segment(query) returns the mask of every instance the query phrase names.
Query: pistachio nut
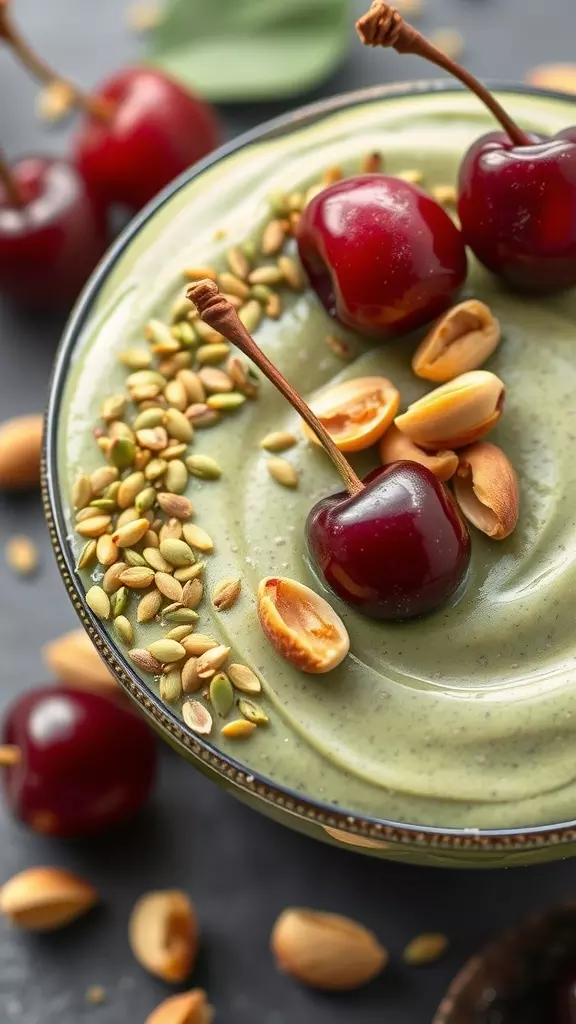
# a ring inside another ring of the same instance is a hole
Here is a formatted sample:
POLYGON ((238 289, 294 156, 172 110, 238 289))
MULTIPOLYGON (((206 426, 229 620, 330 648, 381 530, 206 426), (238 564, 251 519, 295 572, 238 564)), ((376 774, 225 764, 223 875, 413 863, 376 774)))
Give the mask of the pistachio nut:
POLYGON ((476 442, 460 452, 459 464, 454 481, 454 493, 461 510, 471 523, 492 539, 503 540, 511 534, 517 523, 519 515, 519 483, 517 474, 505 453, 497 446, 488 442, 476 442))
POLYGON ((427 468, 441 481, 446 481, 452 478, 458 466, 458 456, 454 451, 446 450, 433 453, 424 451, 412 442, 409 437, 401 432, 393 423, 379 442, 379 452, 382 465, 388 465, 395 462, 405 460, 419 463, 427 468))
POLYGON ((438 383, 447 382, 463 373, 477 369, 492 355, 499 343, 501 334, 499 321, 495 318, 488 306, 475 298, 461 303, 446 312, 436 323, 417 348, 412 360, 413 371, 419 377, 438 383))
POLYGON ((65 926, 78 918, 94 906, 98 898, 97 893, 93 886, 70 872, 54 867, 35 867, 23 871, 8 880, 0 889, 0 911, 17 927, 33 931, 51 931, 65 926))
POLYGON ((427 394, 409 406, 407 411, 394 419, 396 426, 416 444, 428 451, 461 448, 479 439, 488 433, 498 421, 503 411, 505 391, 503 382, 492 372, 476 370, 461 375, 427 394))

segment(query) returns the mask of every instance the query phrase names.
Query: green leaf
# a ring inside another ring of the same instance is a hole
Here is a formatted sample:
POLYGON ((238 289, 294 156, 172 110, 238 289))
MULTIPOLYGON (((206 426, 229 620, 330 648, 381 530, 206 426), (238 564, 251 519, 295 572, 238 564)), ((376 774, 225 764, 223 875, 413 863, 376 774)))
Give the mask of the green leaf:
POLYGON ((161 68, 212 101, 234 101, 275 100, 313 88, 334 70, 346 52, 349 30, 349 0, 168 0, 162 20, 150 36, 148 62, 161 68))

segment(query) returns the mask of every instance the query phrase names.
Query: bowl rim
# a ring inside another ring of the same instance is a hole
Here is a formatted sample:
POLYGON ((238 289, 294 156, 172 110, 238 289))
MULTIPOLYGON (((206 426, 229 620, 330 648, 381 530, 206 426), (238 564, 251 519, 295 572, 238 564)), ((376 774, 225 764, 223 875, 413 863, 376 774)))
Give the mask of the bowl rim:
MULTIPOLYGON (((373 846, 405 844, 441 848, 456 846, 464 850, 507 851, 562 844, 576 841, 576 819, 552 824, 498 829, 454 828, 402 822, 347 810, 337 805, 331 805, 280 784, 251 769, 192 732, 170 707, 142 680, 113 638, 109 638, 87 604, 67 539, 68 530, 58 484, 58 429, 59 413, 72 353, 108 275, 142 227, 180 190, 222 160, 256 142, 266 141, 357 104, 440 93, 460 93, 465 91, 459 83, 434 79, 390 83, 342 93, 301 107, 267 121, 224 144, 177 177, 141 210, 121 232, 89 279, 73 309, 57 350, 49 386, 42 454, 42 494, 44 509, 58 565, 73 605, 95 646, 118 680, 145 712, 178 747, 221 777, 222 781, 252 798, 259 798, 283 811, 317 823, 330 834, 332 830, 378 840, 373 846)), ((563 92, 510 83, 489 83, 496 91, 569 102, 575 98, 563 92)))

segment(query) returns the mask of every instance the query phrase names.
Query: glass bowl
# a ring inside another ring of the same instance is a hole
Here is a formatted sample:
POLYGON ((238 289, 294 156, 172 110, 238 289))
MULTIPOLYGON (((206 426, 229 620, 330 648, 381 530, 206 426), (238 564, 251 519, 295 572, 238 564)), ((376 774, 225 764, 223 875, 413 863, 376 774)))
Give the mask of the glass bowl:
MULTIPOLYGON (((374 104, 402 99, 420 102, 420 98, 437 94, 449 95, 451 103, 460 104, 463 94, 459 88, 444 82, 418 82, 363 90, 320 102, 273 121, 227 145, 180 177, 155 199, 125 230, 91 278, 71 317, 56 358, 47 411, 43 468, 43 497, 50 533, 63 581, 81 621, 106 664, 164 739, 201 771, 250 806, 285 825, 332 844, 342 845, 372 856, 428 865, 484 867, 520 865, 566 857, 576 851, 576 820, 542 826, 506 829, 442 828, 366 816, 353 807, 328 806, 313 793, 294 792, 270 778, 253 771, 242 763, 240 745, 237 757, 228 756, 186 726, 177 710, 165 705, 139 676, 122 650, 87 606, 69 537, 68 512, 61 487, 63 414, 62 406, 89 331, 98 326, 98 306, 112 278, 118 286, 137 252, 145 248, 149 225, 167 225, 185 203, 184 192, 187 186, 234 154, 238 154, 257 143, 277 139, 355 106, 360 112, 374 104)), ((567 103, 564 95, 507 86, 505 90, 515 103, 567 103)))

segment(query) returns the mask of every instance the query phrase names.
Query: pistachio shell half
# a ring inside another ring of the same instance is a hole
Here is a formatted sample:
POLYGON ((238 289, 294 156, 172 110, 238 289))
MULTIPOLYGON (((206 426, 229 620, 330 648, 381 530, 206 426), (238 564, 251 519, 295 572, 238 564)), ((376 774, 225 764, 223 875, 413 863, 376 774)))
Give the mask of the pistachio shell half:
POLYGON ((474 370, 481 366, 495 350, 499 342, 501 334, 499 321, 494 317, 488 306, 475 298, 461 303, 451 309, 436 323, 417 348, 412 360, 412 369, 417 376, 437 383, 448 382, 463 373, 474 370))
POLYGON ((408 410, 395 419, 396 426, 416 444, 428 451, 459 448, 470 444, 487 434, 499 420, 503 410, 505 390, 503 382, 492 372, 476 370, 461 375, 424 396, 409 406, 408 410))
POLYGON ((413 443, 408 436, 402 433, 393 423, 379 442, 379 452, 381 461, 383 465, 405 460, 415 462, 428 468, 440 481, 446 481, 452 478, 458 466, 458 455, 453 451, 447 450, 430 453, 426 452, 413 443))
POLYGON ((508 458, 500 448, 488 442, 478 442, 460 452, 459 466, 454 481, 454 493, 462 512, 471 523, 494 540, 502 540, 509 536, 516 526, 519 515, 519 484, 518 477, 508 458))
POLYGON ((267 577, 261 580, 258 591, 258 612, 261 625, 269 641, 283 657, 300 670, 309 673, 324 673, 333 669, 344 659, 349 649, 349 636, 344 624, 328 603, 311 589, 295 580, 283 577, 267 577))
POLYGON ((129 923, 129 939, 132 952, 139 963, 152 974, 170 983, 182 983, 192 970, 198 951, 198 928, 195 910, 187 894, 177 890, 166 890, 145 893, 134 906, 129 923))

